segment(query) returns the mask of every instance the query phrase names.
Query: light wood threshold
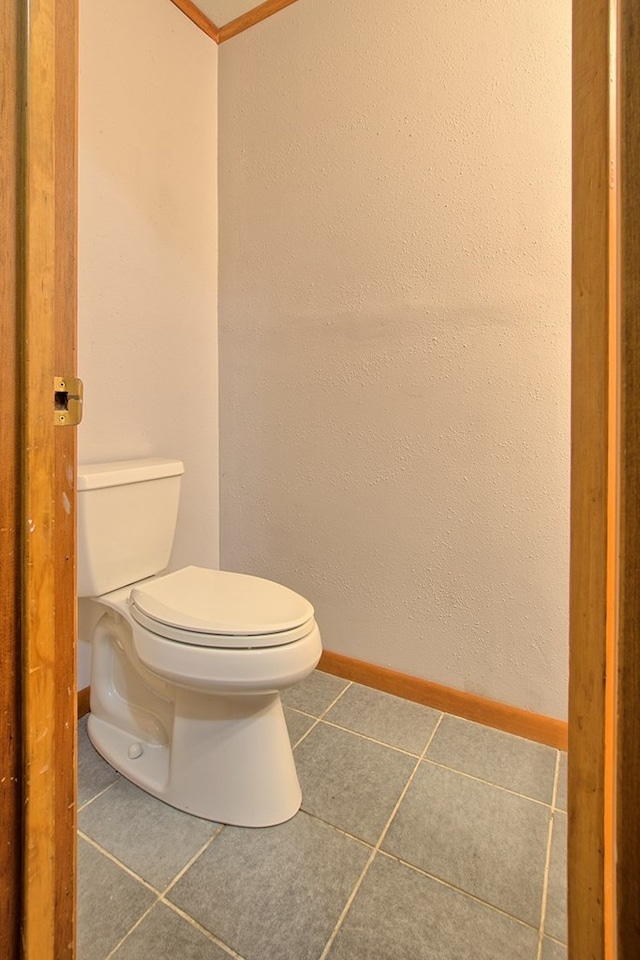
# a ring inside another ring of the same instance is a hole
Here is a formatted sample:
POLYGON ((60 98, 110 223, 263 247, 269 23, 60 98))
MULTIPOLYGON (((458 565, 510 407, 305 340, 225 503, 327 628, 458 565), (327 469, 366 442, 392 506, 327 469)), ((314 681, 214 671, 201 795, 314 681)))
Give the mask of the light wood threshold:
POLYGON ((342 678, 358 682, 370 687, 512 734, 563 750, 567 750, 567 724, 563 721, 527 711, 520 708, 447 687, 439 684, 325 650, 318 665, 318 669, 342 678))
POLYGON ((78 691, 77 696, 77 718, 80 719, 90 712, 90 687, 88 686, 78 691))
POLYGON ((219 29, 198 7, 192 0, 171 0, 174 4, 179 9, 197 26, 208 36, 219 44, 219 29))
POLYGON ((264 2, 223 26, 218 29, 218 42, 222 43, 237 35, 269 17, 297 1, 298 0, 266 0, 264 2))

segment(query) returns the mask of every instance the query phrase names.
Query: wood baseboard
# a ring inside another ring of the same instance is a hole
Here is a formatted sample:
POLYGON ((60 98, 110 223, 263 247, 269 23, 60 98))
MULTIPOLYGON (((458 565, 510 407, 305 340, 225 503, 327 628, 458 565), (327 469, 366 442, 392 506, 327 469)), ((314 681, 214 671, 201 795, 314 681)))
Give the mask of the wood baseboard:
POLYGON ((520 708, 443 686, 439 684, 325 650, 318 665, 319 670, 346 679, 473 721, 562 750, 566 750, 568 741, 568 724, 563 721, 526 711, 520 708))
POLYGON ((77 692, 77 714, 78 720, 90 712, 90 687, 85 687, 77 692))

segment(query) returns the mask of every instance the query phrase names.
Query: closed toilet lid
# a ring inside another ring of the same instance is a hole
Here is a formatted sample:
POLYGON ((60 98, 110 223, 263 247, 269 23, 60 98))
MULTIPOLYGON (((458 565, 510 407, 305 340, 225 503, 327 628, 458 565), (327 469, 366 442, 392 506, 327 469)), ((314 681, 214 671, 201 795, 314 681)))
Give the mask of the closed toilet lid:
POLYGON ((283 585, 257 577, 190 566, 171 574, 146 582, 132 590, 130 600, 134 617, 153 629, 155 623, 160 627, 157 632, 183 641, 215 646, 265 646, 285 643, 308 631, 300 629, 314 617, 314 608, 306 599, 283 585), (172 629, 163 633, 162 624, 172 629), (134 616, 138 610, 145 619, 134 616))

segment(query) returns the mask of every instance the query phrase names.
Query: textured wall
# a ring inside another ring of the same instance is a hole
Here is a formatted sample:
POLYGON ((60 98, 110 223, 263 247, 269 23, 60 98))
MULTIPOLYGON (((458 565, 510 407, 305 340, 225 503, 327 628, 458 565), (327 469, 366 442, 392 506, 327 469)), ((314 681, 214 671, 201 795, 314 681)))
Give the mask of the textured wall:
MULTIPOLYGON (((154 0, 80 0, 79 219, 79 371, 85 382, 85 414, 79 437, 81 463, 159 455, 184 459, 186 470, 173 564, 193 562, 218 565, 217 333, 217 47, 170 2, 154 0)), ((86 685, 86 652, 82 647, 80 686, 86 685)))
POLYGON ((564 717, 567 669, 569 266, 570 5, 549 0, 534 4, 405 0, 302 0, 220 48, 219 151, 220 201, 221 558, 223 566, 279 579, 306 594, 316 606, 326 648, 550 715, 564 717))

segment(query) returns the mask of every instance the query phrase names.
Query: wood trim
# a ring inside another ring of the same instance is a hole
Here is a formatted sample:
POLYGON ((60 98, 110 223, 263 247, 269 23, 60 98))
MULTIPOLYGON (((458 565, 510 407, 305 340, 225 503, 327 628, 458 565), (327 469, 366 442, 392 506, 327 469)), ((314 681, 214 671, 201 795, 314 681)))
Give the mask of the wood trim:
POLYGON ((618 236, 617 196, 619 191, 617 111, 619 92, 617 73, 617 27, 612 17, 617 0, 610 0, 608 143, 609 204, 608 217, 608 381, 607 544, 607 585, 605 645, 606 674, 605 679, 604 747, 603 864, 604 897, 603 910, 604 954, 606 960, 616 960, 615 936, 617 904, 615 878, 615 810, 616 804, 615 777, 617 746, 616 702, 617 698, 616 670, 618 633, 618 526, 619 494, 618 488, 619 454, 618 392, 619 388, 618 308, 619 286, 617 282, 618 236))
MULTIPOLYGON (((56 960, 71 960, 75 955, 76 927, 76 784, 77 766, 76 665, 77 611, 76 586, 76 521, 77 429, 66 427, 54 430, 54 476, 55 490, 54 513, 55 668, 56 682, 55 729, 55 754, 56 776, 55 803, 56 891, 54 939, 56 960)), ((57 373, 74 378, 77 372, 76 342, 77 338, 77 232, 78 182, 77 171, 78 0, 56 0, 55 231, 54 365, 57 373)))
POLYGON ((219 44, 219 29, 198 7, 192 0, 171 0, 174 4, 179 9, 197 26, 208 36, 219 44))
POLYGON ((617 876, 616 888, 617 910, 617 960, 635 960, 640 954, 640 730, 640 705, 638 695, 640 688, 640 442, 638 432, 640 421, 640 187, 638 180, 640 165, 640 78, 637 71, 640 58, 640 17, 637 3, 627 0, 620 4, 619 33, 620 69, 619 77, 620 93, 619 111, 620 139, 619 171, 620 191, 620 283, 619 306, 620 330, 620 513, 619 622, 617 654, 617 754, 616 758, 617 876))
POLYGON ((3 92, 0 98, 0 141, 3 150, 0 166, 0 341, 2 348, 0 359, 0 395, 5 399, 0 436, 0 529, 2 533, 2 575, 0 579, 0 661, 0 835, 0 927, 4 954, 8 960, 17 960, 20 953, 21 838, 22 834, 21 769, 20 645, 19 596, 20 535, 19 508, 20 470, 19 444, 20 434, 20 401, 17 299, 18 287, 18 257, 17 253, 19 173, 18 63, 19 9, 15 0, 0 0, 0 61, 3 66, 3 92))
POLYGON ((266 0, 266 1, 219 28, 218 33, 218 42, 222 43, 255 25, 297 1, 298 0, 266 0))
POLYGON ((78 691, 77 696, 77 716, 79 720, 90 712, 90 687, 88 686, 78 691))
POLYGON ((529 712, 519 708, 451 688, 429 681, 332 652, 324 650, 317 668, 323 671, 463 718, 563 750, 567 750, 567 724, 560 720, 529 712))
POLYGON ((218 44, 228 40, 297 1, 298 0, 267 0, 221 27, 216 26, 200 9, 192 0, 171 0, 186 16, 208 36, 218 44))
POLYGON ((55 248, 55 10, 52 0, 46 0, 40 5, 30 2, 24 57, 26 69, 25 166, 24 362, 25 416, 23 439, 24 460, 22 525, 25 533, 22 574, 24 757, 25 824, 23 894, 23 938, 26 957, 54 958, 55 902, 55 736, 54 613, 55 609, 53 536, 54 472, 53 428, 51 411, 51 385, 54 374, 53 314, 55 297, 52 252, 55 248))
POLYGON ((609 27, 611 0, 573 0, 573 49, 572 386, 570 633, 568 839, 568 926, 569 954, 573 960, 602 960, 605 956, 605 849, 610 841, 605 828, 606 767, 607 651, 615 624, 615 571, 612 567, 612 538, 615 534, 615 503, 611 476, 613 432, 611 397, 612 304, 611 277, 615 278, 615 264, 611 264, 610 135, 609 27))
POLYGON ((24 120, 23 125, 23 252, 21 302, 24 405, 22 436, 22 675, 24 823, 22 892, 22 937, 24 957, 35 960, 69 960, 75 956, 75 728, 74 613, 65 609, 74 595, 73 474, 62 484, 56 474, 56 464, 75 471, 74 439, 63 435, 53 422, 53 378, 61 361, 66 373, 72 373, 74 360, 71 344, 75 341, 75 95, 77 72, 77 14, 75 0, 27 0, 22 43, 24 120), (63 508, 62 494, 71 488, 71 495, 63 508))

